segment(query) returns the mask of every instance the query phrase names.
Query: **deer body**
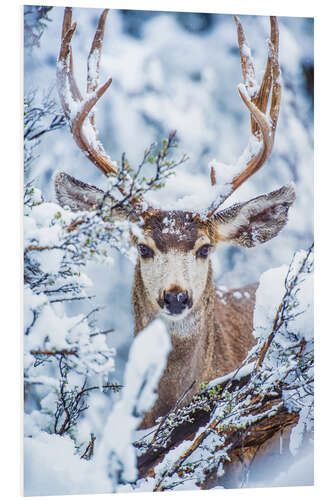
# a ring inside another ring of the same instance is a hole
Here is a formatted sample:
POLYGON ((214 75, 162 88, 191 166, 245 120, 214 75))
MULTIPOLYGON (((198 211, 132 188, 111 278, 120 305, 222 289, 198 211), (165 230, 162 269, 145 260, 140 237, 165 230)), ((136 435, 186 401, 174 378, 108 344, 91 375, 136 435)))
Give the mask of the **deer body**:
MULTIPOLYGON (((205 290, 196 310, 180 322, 164 320, 171 339, 172 350, 169 355, 166 368, 159 382, 158 389, 158 398, 150 412, 146 414, 141 427, 145 428, 153 426, 157 418, 168 413, 186 392, 186 396, 182 401, 182 405, 187 404, 193 395, 199 391, 202 382, 211 380, 235 370, 240 365, 255 342, 252 332, 252 320, 257 284, 249 285, 237 290, 231 290, 221 296, 216 292, 213 280, 211 265, 205 290)), ((135 320, 135 336, 150 322, 148 318, 153 318, 154 315, 145 299, 145 293, 137 267, 133 289, 133 305, 135 320)))
POLYGON ((215 290, 210 255, 218 244, 229 243, 247 248, 266 242, 277 235, 287 222, 289 209, 295 198, 294 186, 290 184, 242 203, 237 203, 227 208, 221 207, 230 194, 262 166, 272 151, 280 106, 281 84, 278 56, 279 33, 276 17, 271 17, 271 33, 265 73, 260 85, 256 83, 253 63, 240 20, 235 15, 244 84, 238 87, 240 95, 251 115, 251 135, 257 142, 258 148, 249 147, 236 166, 229 183, 221 186, 216 185, 216 165, 211 167, 211 184, 215 186, 214 199, 205 211, 165 211, 150 206, 142 197, 133 195, 136 179, 122 173, 105 152, 97 136, 93 108, 111 83, 111 79, 99 87, 98 80, 99 67, 107 10, 102 13, 88 59, 87 95, 83 98, 74 77, 71 42, 76 26, 71 20, 72 12, 70 8, 65 8, 61 45, 57 69, 57 81, 60 100, 74 138, 79 147, 104 174, 116 176, 118 181, 115 185, 126 205, 117 199, 62 172, 55 175, 55 188, 58 201, 62 206, 69 206, 73 211, 93 209, 106 202, 112 217, 140 222, 140 231, 132 235, 132 243, 139 250, 132 295, 136 335, 158 316, 163 320, 169 333, 172 345, 165 372, 159 383, 157 401, 143 421, 142 427, 153 426, 157 417, 165 415, 186 392, 182 404, 186 403, 198 389, 201 383, 234 370, 241 364, 254 342, 252 335, 252 322, 256 285, 250 285, 238 291, 231 291, 220 297, 215 290), (270 100, 269 117, 267 109, 270 100))
POLYGON ((197 240, 208 243, 213 246, 218 236, 213 224, 197 228, 195 220, 190 222, 186 228, 186 214, 179 212, 163 212, 149 222, 146 227, 147 243, 153 235, 155 240, 149 242, 158 254, 157 244, 160 250, 162 261, 160 271, 155 267, 155 277, 147 277, 143 267, 146 259, 138 259, 135 271, 132 298, 135 322, 135 335, 139 334, 154 318, 162 317, 171 339, 172 347, 165 371, 159 382, 158 391, 158 398, 154 406, 144 419, 142 427, 154 426, 155 419, 171 410, 182 396, 186 393, 186 397, 182 401, 182 405, 186 404, 199 389, 202 382, 207 381, 230 372, 238 367, 246 356, 248 351, 254 344, 252 333, 252 322, 256 285, 249 285, 239 290, 232 290, 222 296, 216 292, 211 261, 205 258, 205 267, 199 271, 205 283, 196 283, 192 275, 190 282, 186 283, 186 275, 191 275, 191 264, 185 262, 185 257, 196 245, 197 240), (161 300, 156 297, 174 288, 178 291, 185 291, 190 286, 202 287, 202 293, 195 296, 195 290, 189 290, 193 303, 185 317, 179 318, 180 313, 171 316, 166 308, 164 315, 161 300), (149 283, 149 278, 160 286, 154 291, 153 285, 149 283), (173 232, 166 231, 171 225, 173 232), (177 252, 179 262, 177 267, 177 252))

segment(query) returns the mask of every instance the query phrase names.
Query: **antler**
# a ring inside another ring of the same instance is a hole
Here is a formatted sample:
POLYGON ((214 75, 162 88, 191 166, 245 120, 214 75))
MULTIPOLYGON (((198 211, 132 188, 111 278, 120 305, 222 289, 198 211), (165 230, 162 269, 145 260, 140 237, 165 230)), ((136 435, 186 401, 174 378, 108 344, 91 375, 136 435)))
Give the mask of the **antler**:
MULTIPOLYGON (((237 170, 232 179, 221 191, 205 212, 206 217, 211 217, 219 207, 239 186, 259 169, 267 159, 272 151, 279 112, 281 96, 280 69, 278 59, 279 31, 276 17, 271 16, 271 30, 265 74, 259 87, 256 81, 254 67, 242 25, 238 17, 234 16, 237 28, 239 46, 244 84, 239 84, 238 89, 241 97, 251 114, 251 136, 257 140, 254 148, 250 140, 248 151, 240 157, 237 163, 237 170), (267 110, 269 99, 271 99, 269 115, 267 117, 267 110)), ((71 41, 77 25, 72 22, 72 8, 66 8, 63 22, 61 44, 57 67, 57 87, 64 113, 69 123, 72 134, 79 148, 86 154, 90 161, 106 175, 119 175, 117 165, 107 154, 98 138, 93 109, 95 105, 111 84, 112 78, 108 79, 104 84, 99 85, 99 70, 105 25, 108 9, 104 10, 101 15, 88 58, 87 81, 87 91, 83 97, 74 77, 71 41)), ((146 204, 142 197, 132 198, 134 181, 124 172, 122 182, 116 184, 117 189, 130 203, 134 211, 151 213, 154 209, 146 204), (131 187, 127 191, 126 180, 131 187)), ((211 183, 216 186, 217 191, 215 168, 211 167, 211 183)))
MULTIPOLYGON (((273 147, 276 128, 279 114, 281 97, 280 69, 278 57, 279 41, 279 33, 277 19, 274 15, 270 17, 271 30, 267 58, 266 69, 260 87, 256 81, 255 72, 250 49, 247 43, 243 27, 238 17, 234 15, 234 19, 237 27, 239 49, 244 83, 238 86, 238 90, 243 101, 249 110, 251 115, 251 133, 257 140, 260 144, 260 149, 250 153, 250 157, 238 173, 232 178, 229 191, 221 193, 217 197, 207 210, 207 217, 211 217, 219 207, 238 187, 258 170, 263 165, 270 155, 273 147), (271 101, 269 115, 267 117, 267 106, 271 95, 271 101)), ((212 167, 211 178, 215 180, 215 176, 214 167, 212 167)))
MULTIPOLYGON (((62 30, 61 45, 57 67, 57 86, 60 99, 65 116, 69 122, 72 134, 78 146, 97 167, 106 175, 113 174, 117 175, 118 171, 116 163, 112 161, 105 151, 99 139, 95 125, 94 115, 92 109, 108 88, 112 81, 111 77, 103 84, 99 86, 99 68, 105 25, 108 9, 104 10, 100 17, 98 25, 88 58, 87 93, 83 99, 74 77, 73 68, 73 60, 71 42, 73 36, 76 28, 76 23, 72 24, 72 8, 66 8, 65 11, 62 30)), ((121 191, 121 185, 118 189, 121 191)))

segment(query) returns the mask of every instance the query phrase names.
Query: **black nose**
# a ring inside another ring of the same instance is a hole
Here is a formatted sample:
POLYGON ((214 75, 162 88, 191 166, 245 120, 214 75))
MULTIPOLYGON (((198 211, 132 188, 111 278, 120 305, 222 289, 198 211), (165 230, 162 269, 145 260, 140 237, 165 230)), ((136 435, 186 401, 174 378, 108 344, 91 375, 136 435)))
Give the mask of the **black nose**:
POLYGON ((170 313, 175 314, 180 314, 185 308, 188 303, 188 296, 187 292, 174 291, 172 292, 167 292, 169 293, 164 292, 164 302, 166 307, 170 313))

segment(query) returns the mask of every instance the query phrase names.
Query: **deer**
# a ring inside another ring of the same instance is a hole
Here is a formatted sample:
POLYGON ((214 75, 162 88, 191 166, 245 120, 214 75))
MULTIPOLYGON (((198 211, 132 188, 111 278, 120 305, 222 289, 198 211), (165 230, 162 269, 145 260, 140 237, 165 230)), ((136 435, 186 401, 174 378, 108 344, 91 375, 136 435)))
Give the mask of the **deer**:
MULTIPOLYGON (((141 217, 141 235, 131 234, 132 244, 138 249, 132 292, 132 302, 136 336, 158 317, 163 321, 170 337, 172 347, 165 370, 159 382, 156 401, 143 420, 141 428, 153 427, 157 418, 165 415, 181 401, 184 406, 198 391, 202 383, 231 372, 239 367, 255 342, 253 331, 253 316, 257 283, 225 292, 222 297, 217 293, 214 283, 211 255, 219 244, 230 244, 248 248, 267 242, 278 235, 287 222, 289 209, 295 200, 295 189, 292 183, 244 202, 234 204, 226 208, 221 207, 232 193, 263 166, 272 152, 280 108, 282 89, 279 60, 279 29, 276 17, 270 17, 270 37, 265 71, 260 86, 257 82, 254 66, 242 24, 238 16, 234 16, 244 83, 237 86, 240 96, 250 114, 251 125, 250 140, 255 140, 257 147, 249 149, 248 156, 235 166, 232 177, 226 186, 217 187, 217 196, 204 211, 164 210, 155 208, 142 199, 133 201, 130 213, 114 204, 112 217, 121 219, 141 217)), ((71 41, 77 25, 72 22, 72 8, 65 8, 60 50, 57 66, 57 86, 61 104, 75 142, 92 163, 107 176, 119 174, 118 166, 107 154, 99 139, 95 124, 94 107, 112 82, 111 77, 103 84, 99 84, 99 68, 107 13, 107 9, 101 14, 88 59, 87 93, 82 96, 74 76, 71 41)), ((101 189, 78 180, 64 172, 57 172, 54 178, 55 193, 59 204, 74 211, 91 210, 97 208, 106 195, 101 189)), ((215 183, 215 169, 211 166, 211 184, 215 183)), ((115 200, 110 198, 110 207, 115 200)))

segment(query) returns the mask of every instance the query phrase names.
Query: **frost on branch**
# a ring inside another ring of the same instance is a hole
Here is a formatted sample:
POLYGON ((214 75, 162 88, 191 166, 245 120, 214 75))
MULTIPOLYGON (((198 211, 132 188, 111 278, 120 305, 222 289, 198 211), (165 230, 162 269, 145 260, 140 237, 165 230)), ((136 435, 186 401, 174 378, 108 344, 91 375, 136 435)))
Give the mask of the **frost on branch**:
MULTIPOLYGON (((89 492, 89 487, 82 488, 82 481, 67 478, 66 467, 59 466, 59 457, 78 472, 81 458, 88 460, 92 457, 95 438, 94 431, 83 418, 89 406, 88 401, 93 393, 117 391, 121 388, 111 378, 115 365, 115 350, 106 343, 106 335, 113 330, 101 331, 97 324, 97 316, 100 306, 94 303, 94 298, 86 289, 92 285, 84 271, 85 264, 93 258, 112 263, 109 253, 105 251, 106 239, 99 235, 100 225, 94 225, 95 214, 80 214, 82 224, 77 224, 78 216, 53 203, 44 202, 39 190, 28 184, 25 189, 24 236, 24 333, 25 441, 26 463, 36 462, 40 465, 26 468, 25 493, 32 495, 48 494, 51 482, 57 481, 58 493, 89 492), (49 456, 58 455, 57 461, 44 459, 47 448, 49 456), (72 304, 82 305, 73 315, 72 304)), ((81 477, 87 468, 84 464, 76 477, 81 477)), ((95 469, 94 476, 100 477, 99 485, 106 484, 95 469)), ((95 483, 92 492, 100 491, 95 483)))
POLYGON ((312 282, 313 278, 313 246, 307 251, 296 252, 290 265, 270 270, 263 274, 258 288, 254 318, 254 334, 258 340, 241 367, 234 372, 203 385, 202 390, 187 407, 171 411, 148 440, 138 440, 136 444, 139 450, 138 466, 142 484, 154 491, 182 488, 188 484, 206 488, 221 485, 225 487, 259 486, 270 486, 270 473, 274 479, 283 468, 298 458, 297 451, 301 446, 312 446, 313 430, 313 304, 312 282), (264 465, 270 463, 269 469, 264 465))
MULTIPOLYGON (((51 98, 52 90, 44 95, 39 103, 36 97, 37 91, 30 91, 24 98, 24 172, 28 174, 29 168, 37 156, 37 149, 40 144, 41 138, 46 134, 62 127, 65 125, 65 120, 63 115, 57 111, 56 102, 51 98)), ((31 9, 36 9, 36 7, 31 7, 31 9)))
POLYGON ((94 296, 86 291, 92 285, 84 272, 84 267, 89 259, 96 258, 112 264, 112 259, 106 249, 106 238, 98 235, 101 227, 93 222, 97 214, 80 214, 81 223, 77 225, 78 216, 64 210, 56 204, 44 202, 41 193, 30 185, 25 189, 24 242, 25 279, 24 294, 24 366, 26 405, 25 433, 32 438, 42 431, 62 436, 67 434, 76 442, 77 452, 84 451, 91 436, 87 433, 86 442, 78 442, 76 438, 76 426, 81 416, 87 408, 87 399, 92 391, 98 389, 103 391, 118 390, 118 385, 108 379, 115 366, 115 350, 106 343, 106 334, 112 330, 102 331, 97 327, 97 314, 100 307, 93 303, 94 296), (82 304, 81 311, 73 314, 71 304, 82 304), (92 243, 88 242, 91 237, 92 243))

